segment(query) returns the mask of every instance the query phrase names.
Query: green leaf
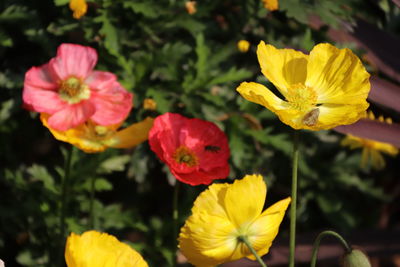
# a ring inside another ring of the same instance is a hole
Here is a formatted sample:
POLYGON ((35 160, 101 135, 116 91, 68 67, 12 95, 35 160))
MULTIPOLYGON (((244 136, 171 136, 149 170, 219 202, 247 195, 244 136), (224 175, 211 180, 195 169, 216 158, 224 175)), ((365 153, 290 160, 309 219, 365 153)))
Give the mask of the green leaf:
POLYGON ((133 12, 142 14, 143 15, 146 17, 150 18, 154 18, 158 17, 158 10, 155 6, 155 4, 149 1, 147 2, 130 2, 124 1, 123 6, 125 8, 130 8, 133 12))
POLYGON ((57 6, 61 6, 69 4, 70 0, 54 0, 54 4, 57 6))
POLYGON ((102 162, 100 166, 100 171, 99 169, 98 173, 110 173, 114 171, 122 171, 125 169, 125 165, 130 161, 130 156, 128 155, 121 155, 123 156, 118 156, 110 158, 102 162))
POLYGON ((58 190, 55 186, 53 177, 52 177, 44 166, 42 166, 34 164, 35 165, 33 165, 27 169, 27 171, 32 177, 32 181, 38 180, 43 182, 45 188, 50 191, 56 193, 58 192, 58 190))

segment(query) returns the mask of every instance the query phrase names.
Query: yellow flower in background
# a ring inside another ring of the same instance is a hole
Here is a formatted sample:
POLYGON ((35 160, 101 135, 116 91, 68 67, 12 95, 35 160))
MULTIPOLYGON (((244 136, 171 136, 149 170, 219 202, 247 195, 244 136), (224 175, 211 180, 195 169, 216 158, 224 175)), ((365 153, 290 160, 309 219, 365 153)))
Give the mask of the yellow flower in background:
POLYGON ((267 192, 266 185, 261 175, 247 175, 241 180, 235 180, 233 184, 213 184, 198 196, 192 209, 192 214, 181 229, 179 237, 179 248, 189 262, 196 266, 205 267, 213 266, 245 257, 255 260, 255 258, 245 244, 238 238, 245 237, 260 256, 266 254, 278 232, 281 221, 290 202, 290 198, 281 200, 262 212, 267 192))
POLYGON ((237 45, 239 51, 244 53, 248 51, 250 46, 250 43, 246 40, 240 40, 237 44, 237 45))
POLYGON ((50 128, 47 122, 49 115, 42 113, 40 117, 44 126, 47 127, 56 139, 65 142, 69 143, 88 153, 95 153, 103 151, 109 147, 116 148, 131 148, 143 142, 148 139, 148 134, 153 124, 153 118, 148 118, 138 123, 133 124, 122 130, 118 130, 120 124, 111 126, 104 126, 98 125, 91 121, 89 121, 75 128, 70 129, 66 131, 60 131, 50 128))
MULTIPOLYGON (((378 170, 383 169, 386 165, 385 160, 382 153, 389 155, 393 157, 397 155, 399 151, 396 147, 390 144, 369 139, 361 138, 356 136, 350 135, 346 135, 346 137, 341 141, 341 145, 350 147, 350 149, 362 149, 361 167, 366 168, 370 163, 373 168, 378 170)), ((377 120, 384 122, 388 124, 392 124, 391 118, 384 119, 382 115, 377 120)), ((367 118, 372 120, 376 119, 373 113, 369 112, 367 118)))
POLYGON ((197 11, 196 7, 197 3, 196 1, 186 1, 185 6, 188 13, 189 14, 191 15, 197 12, 197 11))
POLYGON ((87 4, 85 0, 70 0, 69 6, 70 8, 73 12, 73 16, 75 19, 79 19, 86 14, 87 10, 87 4))
POLYGON ((147 267, 148 265, 139 253, 126 244, 119 241, 113 236, 108 234, 95 231, 88 231, 80 235, 73 233, 67 238, 65 253, 65 259, 68 267, 147 267))
POLYGON ((150 98, 145 98, 143 104, 143 108, 146 110, 156 110, 157 108, 157 104, 154 100, 150 98))
POLYGON ((278 10, 279 6, 278 0, 262 0, 263 3, 265 8, 271 11, 273 11, 278 10))
POLYGON ((284 99, 277 96, 262 84, 251 82, 243 82, 236 90, 246 99, 261 105, 269 109, 277 115, 281 121, 295 129, 302 129, 317 130, 330 129, 337 126, 351 124, 355 122, 365 115, 365 111, 369 105, 366 99, 370 90, 369 75, 358 58, 348 49, 339 49, 327 43, 316 45, 309 55, 290 49, 278 49, 261 41, 258 46, 257 53, 262 72, 275 86, 284 99))

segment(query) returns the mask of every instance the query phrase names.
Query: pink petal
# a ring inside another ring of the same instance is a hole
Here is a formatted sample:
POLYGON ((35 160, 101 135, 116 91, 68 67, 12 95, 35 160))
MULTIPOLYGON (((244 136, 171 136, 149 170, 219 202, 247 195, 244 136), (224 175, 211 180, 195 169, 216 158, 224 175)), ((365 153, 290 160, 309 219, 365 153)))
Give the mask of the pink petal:
POLYGON ((26 72, 25 77, 24 85, 29 85, 36 88, 40 89, 53 90, 57 90, 58 88, 57 78, 53 76, 49 69, 49 64, 45 64, 39 67, 33 67, 26 72))
POLYGON ((90 89, 93 90, 97 91, 106 90, 111 87, 113 86, 113 85, 117 80, 117 78, 113 73, 101 71, 94 71, 86 78, 85 83, 89 85, 90 89))
POLYGON ((81 103, 66 106, 65 108, 53 114, 48 120, 48 125, 52 128, 56 130, 63 131, 73 128, 85 122, 94 114, 95 110, 94 106, 88 101, 79 102, 81 103))
POLYGON ((101 91, 91 91, 91 96, 90 100, 95 107, 96 112, 94 114, 91 119, 98 124, 103 125, 109 125, 121 123, 128 115, 132 107, 132 101, 133 95, 120 86, 119 82, 114 82, 112 86, 108 88, 101 91))
POLYGON ((50 90, 45 90, 41 89, 25 84, 23 92, 23 96, 24 106, 31 110, 38 112, 42 112, 52 114, 56 112, 65 108, 68 104, 59 97, 58 92, 50 90))
POLYGON ((57 77, 61 80, 65 80, 70 76, 74 76, 78 78, 85 79, 90 73, 93 69, 97 61, 97 52, 93 48, 74 44, 61 44, 58 48, 56 57, 51 59, 49 64, 52 70, 57 77))

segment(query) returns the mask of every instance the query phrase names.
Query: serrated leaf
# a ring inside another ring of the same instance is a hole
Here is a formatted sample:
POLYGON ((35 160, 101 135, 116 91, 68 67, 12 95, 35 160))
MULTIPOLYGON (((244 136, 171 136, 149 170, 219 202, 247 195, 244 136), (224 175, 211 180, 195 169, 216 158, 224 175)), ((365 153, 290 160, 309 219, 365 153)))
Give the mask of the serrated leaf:
POLYGON ((146 17, 150 18, 154 18, 158 17, 158 10, 154 7, 154 3, 148 2, 130 2, 124 1, 123 5, 125 9, 126 8, 130 8, 133 12, 142 14, 143 15, 146 17))

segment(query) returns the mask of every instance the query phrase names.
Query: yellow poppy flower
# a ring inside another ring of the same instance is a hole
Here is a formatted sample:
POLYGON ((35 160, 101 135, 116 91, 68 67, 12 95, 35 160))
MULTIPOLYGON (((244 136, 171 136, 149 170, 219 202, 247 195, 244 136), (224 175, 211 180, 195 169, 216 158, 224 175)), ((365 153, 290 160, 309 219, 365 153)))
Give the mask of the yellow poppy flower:
POLYGON ((75 19, 79 19, 86 14, 87 10, 87 4, 85 0, 70 0, 69 6, 70 8, 73 12, 73 16, 75 19))
MULTIPOLYGON (((390 144, 369 139, 361 138, 356 136, 350 135, 346 135, 346 137, 341 141, 341 145, 350 147, 350 149, 355 149, 362 148, 361 168, 366 168, 370 163, 373 168, 378 170, 383 169, 386 165, 385 160, 382 153, 389 155, 393 157, 397 155, 399 151, 396 147, 390 144)), ((384 119, 381 115, 377 120, 384 122, 388 124, 392 124, 391 118, 384 119)), ((369 112, 367 118, 372 120, 376 119, 373 113, 369 112)))
POLYGON ((245 244, 238 239, 245 237, 260 256, 267 254, 271 245, 278 232, 281 221, 290 202, 290 198, 281 200, 262 212, 266 196, 267 187, 261 175, 247 175, 241 180, 235 180, 233 184, 213 184, 205 191, 200 194, 196 200, 192 209, 192 214, 181 229, 179 237, 179 247, 189 262, 197 266, 204 267, 215 266, 222 263, 246 257, 254 260, 255 258, 245 244))
POLYGON ((73 233, 67 238, 65 253, 65 259, 68 267, 147 267, 148 265, 139 253, 126 244, 119 241, 113 236, 108 234, 95 231, 88 231, 80 235, 73 233))
POLYGON ((262 72, 276 87, 285 100, 278 97, 263 85, 252 82, 244 82, 236 89, 245 99, 264 106, 276 114, 282 122, 296 129, 303 129, 316 130, 329 129, 341 125, 352 124, 365 115, 365 111, 369 105, 366 99, 370 90, 369 75, 358 58, 348 49, 339 49, 329 44, 319 44, 315 46, 309 55, 290 49, 278 49, 261 41, 258 46, 257 53, 262 72))
POLYGON ((143 104, 143 108, 146 110, 156 110, 157 108, 157 104, 154 100, 150 98, 145 98, 143 104))
POLYGON ((109 147, 118 148, 131 148, 143 142, 148 139, 148 134, 153 124, 154 118, 148 118, 138 123, 133 124, 122 130, 118 130, 120 124, 109 126, 104 126, 98 125, 91 121, 89 121, 74 128, 64 131, 60 131, 50 128, 47 122, 49 115, 42 112, 40 117, 44 126, 48 128, 55 138, 60 141, 67 142, 77 147, 87 153, 95 153, 103 151, 109 147))
POLYGON ((273 11, 278 10, 279 6, 278 0, 262 0, 265 8, 271 11, 273 11))
POLYGON ((248 51, 250 46, 250 43, 246 40, 240 40, 237 44, 237 45, 239 51, 244 53, 248 51))

